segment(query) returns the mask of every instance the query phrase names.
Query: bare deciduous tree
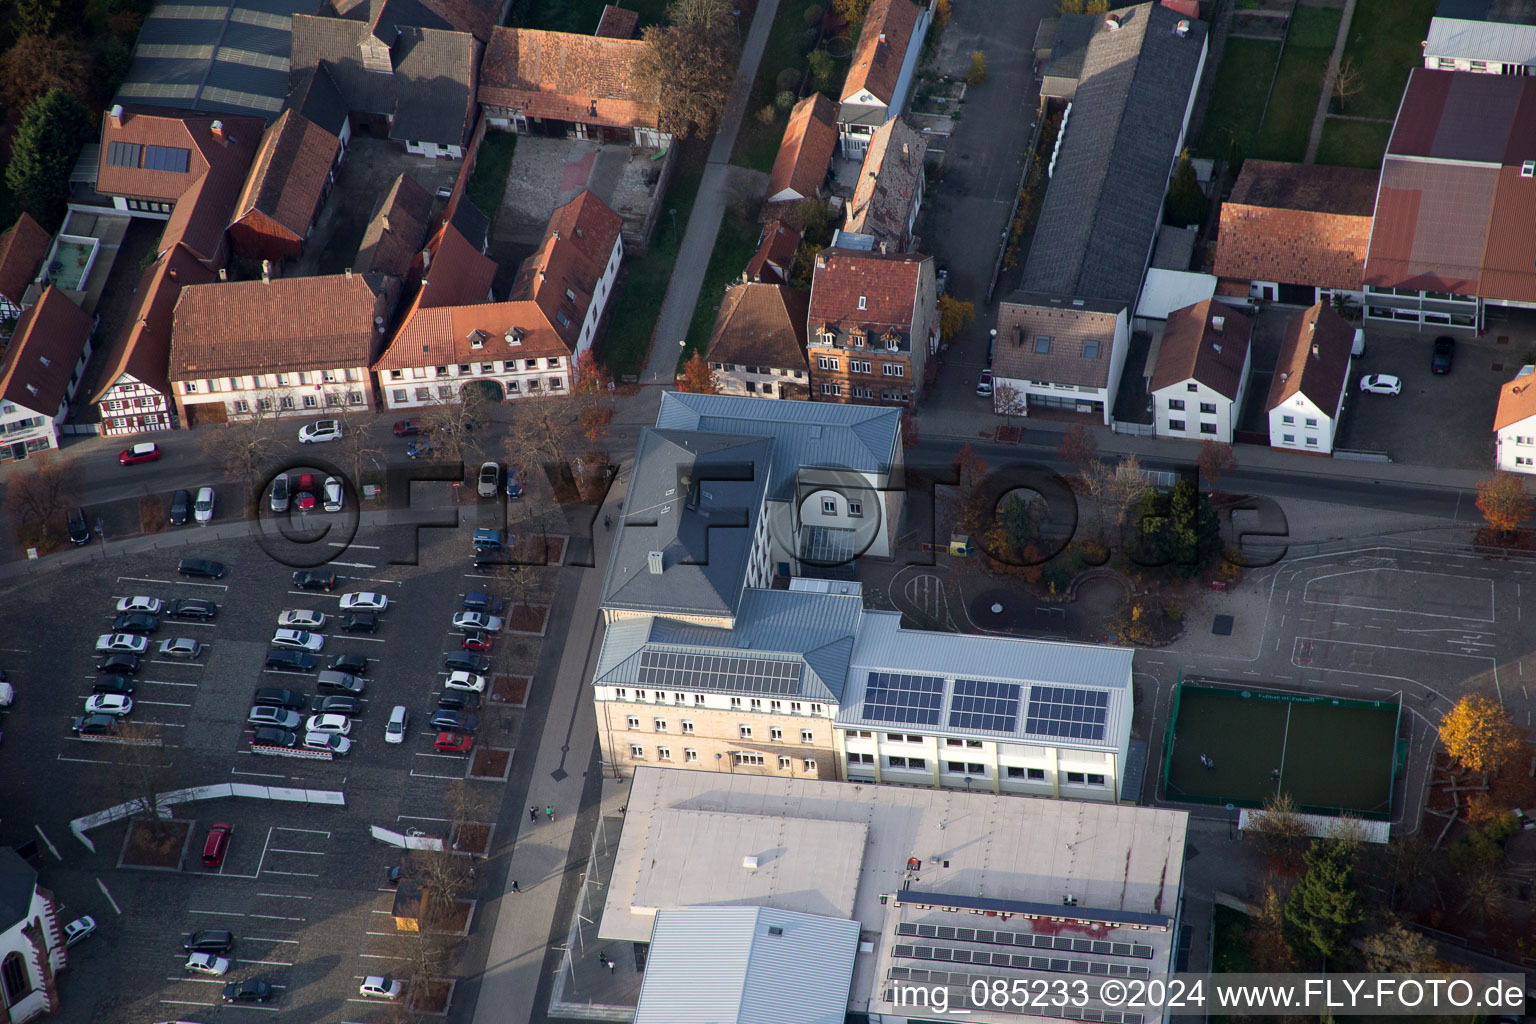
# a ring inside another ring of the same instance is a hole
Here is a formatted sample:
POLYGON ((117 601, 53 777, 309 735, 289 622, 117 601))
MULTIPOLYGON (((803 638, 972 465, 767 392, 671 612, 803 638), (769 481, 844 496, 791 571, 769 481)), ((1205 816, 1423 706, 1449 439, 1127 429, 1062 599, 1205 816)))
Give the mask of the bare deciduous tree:
POLYGON ((156 810, 161 794, 174 786, 175 768, 163 743, 163 727, 145 722, 121 721, 114 733, 126 742, 117 748, 122 754, 120 761, 123 770, 116 775, 119 785, 126 787, 128 800, 135 802, 133 818, 151 822, 151 832, 158 838, 163 837, 165 825, 156 810))
POLYGON ((484 388, 470 383, 461 388, 458 399, 440 400, 422 409, 420 416, 424 430, 430 437, 432 446, 439 457, 463 462, 468 454, 472 459, 476 442, 475 431, 484 425, 495 404, 484 388))
POLYGON ((293 438, 289 432, 298 430, 297 422, 280 420, 270 409, 261 408, 258 403, 249 413, 220 424, 204 424, 196 427, 196 436, 208 462, 219 467, 247 489, 241 500, 247 508, 255 508, 259 503, 261 487, 268 467, 293 438))
POLYGON ((1345 57, 1339 66, 1333 89, 1338 105, 1339 112, 1343 113, 1349 100, 1361 92, 1365 84, 1361 73, 1351 57, 1345 57))
POLYGON ((18 538, 23 544, 45 545, 63 540, 65 526, 64 521, 66 510, 77 503, 81 474, 75 460, 56 452, 49 452, 29 458, 28 463, 14 468, 6 482, 6 492, 3 507, 5 514, 16 529, 18 538))

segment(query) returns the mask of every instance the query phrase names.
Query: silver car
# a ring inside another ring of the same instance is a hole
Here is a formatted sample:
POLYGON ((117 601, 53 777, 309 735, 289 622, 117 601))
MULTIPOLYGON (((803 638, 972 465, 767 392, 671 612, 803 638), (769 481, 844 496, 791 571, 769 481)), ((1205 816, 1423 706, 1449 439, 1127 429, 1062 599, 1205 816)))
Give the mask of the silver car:
POLYGON ((500 483, 500 465, 493 461, 486 461, 480 468, 477 487, 477 494, 483 498, 493 498, 497 496, 500 483))
POLYGON ((284 708, 265 706, 255 706, 248 712, 247 723, 254 726, 268 726, 280 729, 291 730, 297 729, 303 721, 303 717, 298 713, 284 708))
POLYGON ((204 647, 200 642, 192 638, 180 637, 163 640, 159 645, 158 652, 161 656, 168 657, 190 659, 198 659, 204 647))

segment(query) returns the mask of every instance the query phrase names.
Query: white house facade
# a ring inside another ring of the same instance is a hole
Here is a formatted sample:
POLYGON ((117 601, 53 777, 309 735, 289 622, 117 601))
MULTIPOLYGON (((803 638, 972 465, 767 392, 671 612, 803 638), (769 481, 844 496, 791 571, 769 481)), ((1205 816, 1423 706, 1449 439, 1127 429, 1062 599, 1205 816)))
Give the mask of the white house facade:
POLYGON ((37 885, 37 872, 10 847, 0 848, 0 907, 5 909, 4 919, 0 919, 0 1007, 8 1024, 20 1024, 59 1010, 61 1005, 54 975, 68 965, 68 957, 53 895, 37 885))
POLYGON ((1521 368, 1515 378, 1502 386, 1494 427, 1496 446, 1496 468, 1503 471, 1526 474, 1536 474, 1536 375, 1532 375, 1536 368, 1528 364, 1521 368))
POLYGON ((371 410, 373 405, 368 369, 365 365, 341 368, 279 372, 222 377, 175 380, 172 384, 175 400, 189 426, 199 422, 217 422, 224 419, 259 418, 306 415, 344 410, 358 412, 371 410), (222 412, 216 412, 214 407, 222 407, 222 412))
POLYGON ((1423 48, 1423 67, 1434 70, 1459 71, 1481 74, 1525 76, 1536 73, 1536 26, 1515 23, 1436 17, 1431 22, 1423 48))
POLYGON ((1331 454, 1343 401, 1342 392, 1335 408, 1326 411, 1318 408, 1304 393, 1299 392, 1283 403, 1268 410, 1268 426, 1270 446, 1275 448, 1331 454))
POLYGON ((1266 403, 1270 447, 1331 455, 1349 385, 1358 331, 1332 309, 1330 303, 1320 301, 1291 320, 1283 338, 1266 403))
POLYGON ((1008 414, 1028 416, 1030 409, 1049 408, 1087 414, 1109 425, 1130 342, 1129 310, 1124 305, 1016 292, 1000 304, 993 366, 995 406, 1002 410, 1011 390, 1016 399, 1007 405, 1008 414))
POLYGON ((504 358, 507 351, 495 352, 495 346, 502 343, 502 338, 487 338, 479 351, 471 348, 472 361, 442 365, 379 370, 377 376, 385 407, 389 409, 412 409, 459 401, 465 388, 474 386, 489 387, 491 396, 504 400, 570 393, 572 384, 570 361, 561 354, 504 358))

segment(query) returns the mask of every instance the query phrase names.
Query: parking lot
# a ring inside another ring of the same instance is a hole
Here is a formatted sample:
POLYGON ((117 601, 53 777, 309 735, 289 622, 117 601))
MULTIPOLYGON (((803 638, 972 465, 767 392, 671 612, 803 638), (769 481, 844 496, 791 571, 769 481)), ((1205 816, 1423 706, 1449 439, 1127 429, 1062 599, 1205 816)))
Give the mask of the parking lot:
MULTIPOLYGON (((0 771, 8 782, 4 825, 36 822, 44 845, 38 867, 61 903, 63 921, 88 913, 99 923, 96 934, 71 950, 71 966, 59 979, 63 1021, 206 1021, 216 1014, 280 1012, 285 1020, 373 1022, 390 1019, 389 1004, 357 995, 365 975, 412 972, 414 934, 396 929, 388 869, 401 864, 404 851, 372 839, 370 827, 452 841, 454 787, 474 787, 487 826, 496 823, 507 788, 495 781, 464 782, 471 755, 435 749, 439 731, 429 723, 443 690, 445 653, 460 652, 465 633, 451 624, 470 590, 494 590, 505 577, 471 565, 469 532, 481 519, 500 524, 505 514, 498 504, 466 505, 463 530, 422 531, 416 565, 390 565, 391 550, 418 539, 377 532, 332 541, 337 586, 332 591, 296 589, 292 567, 275 562, 254 540, 227 541, 90 563, 34 577, 11 599, 36 611, 33 619, 4 642, 0 663, 18 689, 17 707, 6 721, 0 771), (80 738, 70 730, 97 680, 95 638, 112 630, 118 599, 140 595, 159 599, 210 598, 219 606, 213 622, 161 618, 135 677, 130 728, 158 734, 164 745, 147 758, 110 739, 80 738), (247 716, 256 687, 297 689, 317 704, 316 673, 340 654, 367 659, 361 712, 351 718, 349 753, 330 761, 253 752, 247 716), (181 871, 118 868, 128 826, 118 822, 93 829, 94 854, 70 834, 69 820, 110 807, 143 792, 148 773, 157 792, 229 782, 344 793, 345 805, 230 798, 180 803, 174 817, 193 823, 181 871), (263 667, 279 616, 287 608, 325 612, 315 672, 279 671, 263 667), (236 935, 227 975, 207 978, 184 971, 183 934, 223 928, 236 935), (343 632, 338 614, 343 594, 376 591, 390 600, 374 634, 343 632), (269 982, 274 996, 266 1003, 222 1004, 222 986, 250 978, 269 982), (199 862, 204 838, 215 821, 233 825, 223 864, 210 870, 199 862), (182 578, 176 560, 186 556, 219 559, 228 573, 218 580, 182 578), (195 660, 160 657, 157 644, 172 637, 194 637, 204 648, 195 660), (397 703, 409 709, 404 743, 386 743, 385 724, 397 703)), ((514 751, 524 724, 522 707, 494 700, 490 681, 483 697, 471 694, 475 745, 514 751)), ((492 633, 490 656, 493 674, 531 670, 538 642, 492 633)), ((521 817, 521 806, 502 826, 509 841, 521 817)))

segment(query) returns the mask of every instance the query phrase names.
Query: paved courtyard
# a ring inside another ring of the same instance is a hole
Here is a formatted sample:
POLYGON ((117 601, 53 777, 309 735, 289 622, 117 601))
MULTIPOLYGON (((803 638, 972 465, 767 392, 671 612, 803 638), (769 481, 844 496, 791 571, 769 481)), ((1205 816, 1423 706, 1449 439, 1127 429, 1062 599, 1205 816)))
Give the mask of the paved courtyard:
POLYGON ((542 236, 552 212, 587 188, 623 217, 626 236, 640 231, 653 203, 665 159, 652 159, 654 152, 625 145, 606 144, 570 139, 555 139, 529 135, 519 137, 500 210, 494 217, 493 244, 535 245, 542 236))

